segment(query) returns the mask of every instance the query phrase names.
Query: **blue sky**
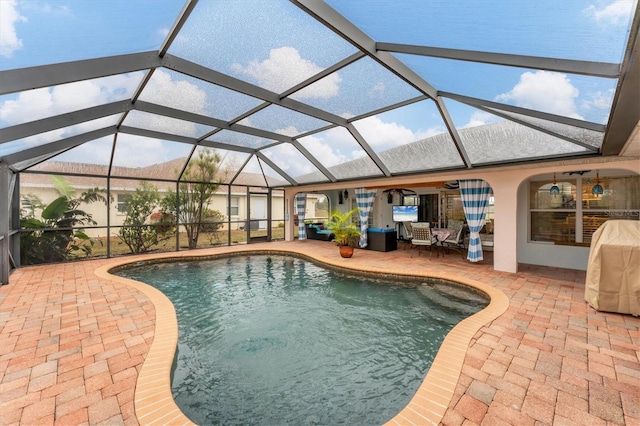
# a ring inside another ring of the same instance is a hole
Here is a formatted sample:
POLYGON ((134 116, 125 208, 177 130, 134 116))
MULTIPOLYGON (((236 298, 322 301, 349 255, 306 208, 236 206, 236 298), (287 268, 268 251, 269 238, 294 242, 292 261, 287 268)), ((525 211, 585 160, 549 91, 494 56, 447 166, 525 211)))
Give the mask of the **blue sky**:
MULTIPOLYGON (((635 0, 442 1, 328 0, 329 4, 378 41, 595 61, 620 62, 635 0)), ((355 52, 355 48, 285 0, 263 0, 247 1, 209 0, 200 2, 168 53, 197 62, 269 90, 281 92, 355 52)), ((58 0, 42 1, 0 0, 0 70, 158 49, 183 6, 183 0, 58 0)), ((617 81, 534 70, 476 64, 461 66, 458 61, 396 55, 437 89, 605 124, 617 81)), ((365 58, 295 94, 293 98, 347 118, 418 95, 417 91, 365 58)), ((0 97, 0 128, 129 97, 138 85, 143 73, 129 74, 0 97)), ((223 101, 225 90, 167 70, 158 70, 141 99, 227 120, 235 116, 238 106, 255 107, 256 101, 237 94, 233 101, 223 101)), ((445 131, 445 127, 432 102, 426 101, 354 123, 376 152, 415 141, 445 131)), ((346 132, 327 131, 304 139, 309 150, 323 154, 326 167, 364 155, 346 132)), ((140 137, 130 144, 132 152, 118 152, 123 165, 142 166, 171 159, 184 154, 184 146, 140 137), (145 146, 150 154, 141 158, 133 153, 136 146, 145 146)), ((314 120, 288 121, 273 107, 241 122, 250 126, 270 125, 270 130, 287 136, 307 131, 314 120)), ((458 127, 469 127, 494 122, 496 118, 453 102, 445 103, 458 127)), ((293 151, 281 148, 267 153, 277 165, 293 175, 314 171, 310 163, 296 169, 293 151)), ((198 137, 199 126, 165 121, 163 130, 198 137)), ((0 145, 0 156, 20 149, 20 143, 0 145)), ((63 129, 47 138, 68 137, 77 129, 63 129)), ((142 117, 140 122, 143 128, 155 123, 142 117)), ((33 145, 44 143, 36 137, 24 144, 33 145)))

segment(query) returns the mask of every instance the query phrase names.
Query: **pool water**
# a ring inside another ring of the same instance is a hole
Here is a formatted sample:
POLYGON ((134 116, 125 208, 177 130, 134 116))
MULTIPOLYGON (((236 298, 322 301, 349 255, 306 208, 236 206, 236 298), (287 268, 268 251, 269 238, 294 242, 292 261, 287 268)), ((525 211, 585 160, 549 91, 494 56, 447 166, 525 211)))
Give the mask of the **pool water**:
POLYGON ((147 264, 120 270, 116 274, 145 282, 159 289, 173 302, 178 316, 179 340, 171 389, 176 403, 191 420, 201 425, 220 424, 300 425, 305 424, 381 424, 393 417, 409 402, 425 376, 446 334, 457 322, 487 306, 486 297, 462 286, 396 282, 346 275, 295 257, 253 255, 212 260, 147 264))

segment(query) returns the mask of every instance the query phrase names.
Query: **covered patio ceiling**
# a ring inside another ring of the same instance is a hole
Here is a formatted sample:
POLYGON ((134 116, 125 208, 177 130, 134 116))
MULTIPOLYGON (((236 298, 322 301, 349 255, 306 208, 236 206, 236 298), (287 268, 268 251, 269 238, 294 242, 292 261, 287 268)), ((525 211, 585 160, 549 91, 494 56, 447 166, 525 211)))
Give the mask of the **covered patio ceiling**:
POLYGON ((636 0, 439 1, 343 0, 250 0, 240 1, 174 0, 84 1, 80 0, 40 1, 2 0, 0 46, 0 161, 14 171, 57 171, 61 163, 98 165, 109 176, 147 178, 146 171, 163 164, 173 164, 175 171, 159 179, 179 180, 188 159, 207 147, 221 152, 228 183, 280 187, 424 173, 563 158, 624 155, 640 118, 638 40, 640 9, 636 0))

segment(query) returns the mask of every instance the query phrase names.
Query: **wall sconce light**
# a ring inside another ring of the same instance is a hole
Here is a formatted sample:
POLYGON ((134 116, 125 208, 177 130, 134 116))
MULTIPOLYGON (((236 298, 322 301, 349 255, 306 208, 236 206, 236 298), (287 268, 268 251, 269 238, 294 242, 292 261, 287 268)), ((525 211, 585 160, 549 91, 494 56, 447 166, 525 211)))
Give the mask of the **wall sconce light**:
POLYGON ((603 195, 603 188, 599 181, 599 172, 597 172, 596 183, 593 187, 591 192, 592 192, 593 195, 598 196, 603 195))
POLYGON ((345 188, 343 195, 343 196, 345 200, 349 198, 349 194, 347 190, 345 188))
POLYGON ((556 176, 554 172, 553 185, 550 189, 550 194, 555 198, 560 192, 560 190, 556 183, 556 176))
POLYGON ((387 195, 387 200, 388 204, 393 204, 393 194, 392 192, 388 192, 387 195))

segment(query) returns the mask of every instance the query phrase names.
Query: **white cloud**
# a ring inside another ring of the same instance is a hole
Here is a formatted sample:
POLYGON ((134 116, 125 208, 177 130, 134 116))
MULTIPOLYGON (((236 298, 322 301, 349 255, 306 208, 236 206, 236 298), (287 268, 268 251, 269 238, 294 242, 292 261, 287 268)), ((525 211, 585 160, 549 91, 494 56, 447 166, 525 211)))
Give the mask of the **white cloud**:
POLYGON ((2 121, 8 125, 14 125, 32 121, 102 104, 130 97, 140 81, 141 73, 129 74, 83 81, 46 88, 36 89, 19 93, 17 98, 8 100, 0 104, 0 114, 2 121))
POLYGON ((118 141, 113 162, 114 166, 131 167, 144 167, 155 164, 159 164, 164 162, 171 158, 168 152, 165 144, 161 140, 134 135, 126 134, 119 134, 118 141))
MULTIPOLYGON (((300 139, 306 149, 314 156, 319 159, 324 166, 329 167, 359 158, 367 156, 366 152, 362 149, 348 132, 339 126, 322 133, 305 137, 300 139)), ((378 152, 427 138, 443 132, 443 128, 433 128, 425 130, 413 131, 395 122, 388 123, 383 121, 377 116, 374 116, 361 120, 356 124, 357 129, 372 148, 378 152)))
POLYGON ((49 15, 49 17, 57 18, 64 17, 71 18, 75 18, 76 16, 73 10, 67 5, 63 4, 60 2, 44 2, 22 1, 21 4, 21 8, 26 11, 49 15))
POLYGON ((147 86, 144 90, 140 99, 150 102, 157 103, 163 105, 167 104, 167 99, 171 100, 170 107, 198 114, 202 114, 206 115, 206 104, 207 94, 196 85, 183 80, 173 81, 170 74, 161 70, 156 70, 153 75, 147 86))
POLYGON ((236 123, 244 126, 251 127, 255 128, 257 126, 253 125, 252 121, 250 117, 246 117, 236 123))
POLYGON ((385 86, 384 82, 378 82, 369 90, 368 94, 370 98, 381 98, 384 96, 385 90, 385 86))
POLYGON ((66 161, 70 162, 108 165, 110 160, 113 143, 113 136, 108 136, 89 142, 83 144, 52 159, 55 161, 66 161))
MULTIPOLYGON (((249 154, 232 151, 227 151, 225 150, 223 154, 223 158, 220 169, 230 172, 235 172, 243 165, 247 158, 249 154)), ((218 151, 222 153, 222 149, 218 151)))
POLYGON ((512 101, 518 106, 579 119, 583 119, 583 117, 577 113, 575 101, 579 94, 578 89, 572 85, 566 74, 546 71, 537 71, 535 72, 526 72, 522 74, 519 81, 511 91, 497 96, 496 101, 512 101))
POLYGON ((16 23, 21 22, 25 22, 26 18, 20 14, 16 7, 18 2, 15 0, 0 0, 0 57, 5 57, 10 58, 16 50, 22 49, 22 41, 18 36, 15 26, 16 23))
POLYGON ((132 111, 127 116, 123 124, 126 126, 141 128, 169 134, 191 137, 195 137, 199 136, 196 123, 191 122, 155 114, 143 113, 136 111, 132 111))
POLYGON ((288 136, 292 136, 292 137, 297 135, 301 133, 299 132, 295 126, 290 125, 289 127, 274 130, 274 132, 280 134, 288 136))
MULTIPOLYGON (((309 60, 303 59, 296 48, 284 46, 270 51, 269 58, 262 61, 251 61, 246 66, 236 63, 232 64, 232 69, 240 74, 246 75, 257 81, 260 86, 272 91, 279 93, 283 92, 310 77, 322 71, 321 67, 309 60)), ((324 99, 333 97, 338 94, 341 80, 337 73, 333 73, 308 87, 296 93, 296 98, 320 98, 324 99)))
MULTIPOLYGON (((156 33, 164 42, 170 31, 169 27, 164 27, 157 30, 156 33)), ((176 42, 187 43, 189 42, 189 38, 185 36, 184 36, 179 32, 175 39, 173 43, 175 44, 176 42)))
POLYGON ((294 147, 292 147, 289 143, 285 143, 276 146, 264 152, 264 154, 280 168, 291 176, 298 176, 310 173, 316 171, 315 167, 308 161, 300 161, 300 152, 294 147))
POLYGON ((355 150, 351 152, 351 157, 354 159, 356 159, 368 157, 368 154, 363 150, 355 150))
POLYGON ((588 112, 589 115, 595 117, 591 121, 603 123, 608 122, 611 107, 614 94, 614 89, 610 89, 604 92, 600 91, 590 93, 588 99, 582 101, 580 105, 581 110, 588 112))
POLYGON ((476 111, 471 116, 468 123, 461 127, 464 128, 468 128, 480 126, 488 124, 497 121, 497 117, 493 115, 483 111, 476 111))
MULTIPOLYGON (((170 160, 187 156, 190 150, 187 145, 158 139, 119 133, 114 158, 114 166, 123 167, 139 168, 162 163, 170 160)), ((66 161, 84 163, 109 165, 114 137, 108 136, 88 142, 54 158, 57 161, 66 161)))
POLYGON ((353 153, 348 151, 354 146, 355 142, 348 132, 341 128, 334 128, 322 133, 322 135, 311 135, 300 139, 306 149, 326 167, 330 167, 354 159, 353 153))
POLYGON ((372 148, 378 152, 400 146, 426 138, 443 132, 445 129, 433 128, 425 130, 414 131, 395 122, 384 122, 377 116, 372 116, 361 120, 354 124, 365 140, 372 148))
POLYGON ((595 109, 604 109, 608 110, 611 106, 614 93, 614 89, 611 89, 605 92, 599 91, 590 94, 590 99, 586 100, 581 103, 581 108, 586 110, 594 108, 595 109))
POLYGON ((595 5, 588 6, 584 11, 588 16, 595 20, 598 24, 605 25, 619 25, 626 24, 631 16, 634 5, 634 1, 630 0, 617 0, 612 3, 600 8, 595 5))

